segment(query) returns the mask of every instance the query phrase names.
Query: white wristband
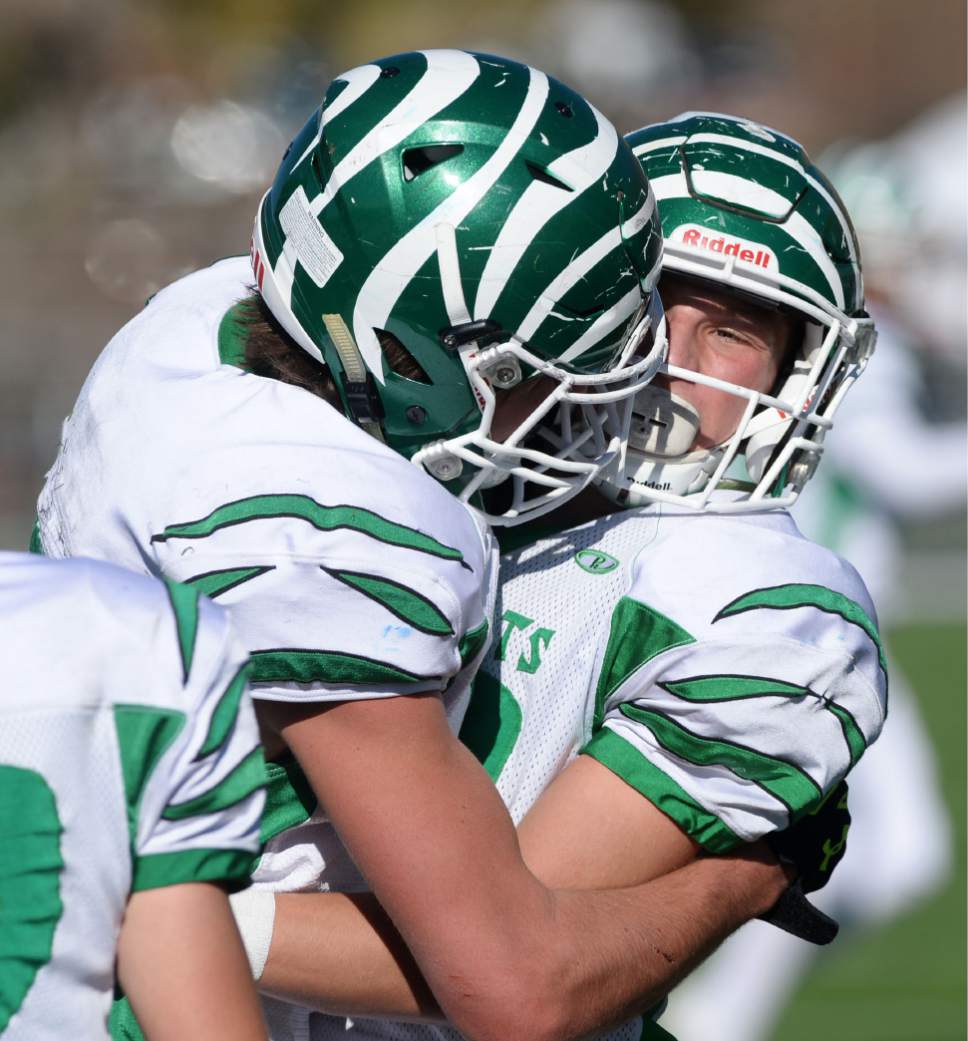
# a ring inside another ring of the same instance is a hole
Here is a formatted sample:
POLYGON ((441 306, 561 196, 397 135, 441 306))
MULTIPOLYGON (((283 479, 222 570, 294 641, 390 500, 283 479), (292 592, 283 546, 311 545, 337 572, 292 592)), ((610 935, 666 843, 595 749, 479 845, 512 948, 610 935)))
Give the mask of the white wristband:
POLYGON ((250 887, 229 896, 230 905, 239 930, 254 980, 258 982, 264 970, 270 948, 275 916, 275 897, 272 891, 250 887))

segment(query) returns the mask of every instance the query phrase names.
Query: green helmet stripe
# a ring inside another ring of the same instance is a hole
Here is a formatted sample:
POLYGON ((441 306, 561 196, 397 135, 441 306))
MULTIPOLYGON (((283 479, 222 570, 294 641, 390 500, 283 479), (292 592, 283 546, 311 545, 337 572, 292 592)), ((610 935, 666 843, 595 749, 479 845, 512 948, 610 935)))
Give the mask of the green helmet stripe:
POLYGON ((584 354, 604 337, 634 315, 643 302, 644 296, 642 289, 636 286, 629 290, 623 298, 596 319, 592 325, 572 346, 561 355, 560 361, 564 363, 570 362, 584 354))
MULTIPOLYGON (((623 249, 626 240, 641 232, 647 225, 655 211, 656 201, 651 189, 643 206, 619 228, 612 228, 589 247, 572 258, 567 267, 557 275, 539 296, 517 330, 517 336, 525 342, 529 340, 552 311, 560 298, 584 277, 590 270, 616 250, 623 249)), ((561 356, 563 360, 570 360, 574 355, 569 351, 561 356)))
MULTIPOLYGON (((860 273, 857 240, 845 208, 830 185, 796 141, 779 132, 755 123, 713 113, 688 113, 675 120, 636 132, 629 138, 634 153, 644 165, 660 196, 664 232, 673 239, 679 224, 668 219, 668 201, 708 196, 715 207, 717 199, 737 203, 735 181, 720 180, 719 191, 709 185, 715 174, 737 176, 750 186, 749 197, 763 187, 773 189, 786 203, 774 199, 775 211, 764 197, 759 207, 773 219, 792 212, 813 229, 810 239, 818 244, 829 264, 814 251, 810 275, 797 279, 814 291, 801 293, 815 304, 817 291, 837 310, 855 314, 863 305, 863 288, 860 273), (682 163, 689 165, 693 182, 690 187, 682 163), (673 178, 674 191, 662 183, 665 178, 673 178), (670 132, 682 128, 683 133, 670 132)), ((781 272, 788 276, 791 259, 794 268, 803 267, 802 251, 809 249, 803 235, 803 226, 790 219, 778 223, 793 239, 799 249, 776 254, 781 272)), ((736 234, 733 215, 718 228, 708 226, 708 218, 696 223, 710 234, 736 234)), ((749 242, 756 243, 761 235, 751 233, 749 242)))
POLYGON ((546 74, 531 68, 527 91, 516 118, 501 143, 483 165, 401 238, 380 261, 361 287, 353 311, 353 331, 362 355, 374 377, 384 383, 381 351, 374 329, 383 328, 405 288, 438 247, 435 229, 438 224, 458 225, 472 211, 518 154, 541 115, 549 87, 546 74))
POLYGON ((837 205, 825 186, 810 173, 798 160, 767 146, 724 135, 710 133, 694 135, 690 140, 694 143, 708 143, 732 146, 743 151, 758 154, 795 169, 825 201, 841 227, 849 251, 850 259, 855 264, 858 260, 858 251, 853 230, 845 218, 843 208, 837 205))
MULTIPOLYGON (((275 283, 285 305, 291 309, 297 255, 315 284, 322 288, 344 260, 344 254, 333 242, 319 222, 319 215, 347 186, 350 182, 384 154, 397 146, 430 118, 462 95, 479 76, 480 66, 474 57, 466 52, 449 50, 420 53, 426 62, 426 69, 415 85, 389 113, 381 112, 375 123, 333 168, 321 191, 311 198, 297 188, 280 212, 280 223, 285 234, 280 252, 272 264, 275 283)), ((351 84, 354 94, 339 111, 343 111, 367 92, 351 84)), ((326 124, 335 117, 323 111, 317 136, 326 130, 326 124)), ((343 90, 329 107, 338 106, 347 91, 343 90)), ((378 379, 382 377, 382 366, 371 370, 378 379)), ((375 337, 370 329, 369 334, 375 344, 375 337)))
POLYGON ((293 165, 293 171, 307 158, 318 145, 328 122, 336 118, 371 88, 380 76, 382 70, 379 65, 370 64, 352 69, 340 76, 336 82, 345 82, 346 86, 329 105, 322 110, 316 135, 293 165))
POLYGON ((509 278, 541 229, 558 213, 576 201, 584 191, 597 182, 614 162, 619 140, 615 127, 593 107, 589 106, 596 120, 597 134, 590 142, 559 157, 547 166, 548 173, 562 181, 571 191, 537 180, 522 194, 499 232, 483 272, 473 310, 475 320, 488 318, 509 278))
POLYGON ((407 138, 429 119, 462 95, 480 75, 480 65, 470 53, 454 50, 422 52, 427 61, 426 71, 417 83, 385 117, 350 150, 334 168, 321 193, 311 200, 310 209, 315 218, 344 189, 349 181, 372 162, 407 138))
MULTIPOLYGON (((781 195, 762 185, 731 174, 707 171, 704 178, 710 189, 720 197, 727 197, 751 208, 770 213, 787 213, 790 208, 789 201, 781 195)), ((839 273, 824 248, 824 244, 813 226, 798 213, 793 212, 782 222, 782 226, 801 249, 809 255, 823 275, 830 288, 835 305, 842 311, 845 307, 844 287, 839 273)), ((656 178, 651 182, 658 200, 674 199, 683 195, 683 179, 680 174, 656 178)))

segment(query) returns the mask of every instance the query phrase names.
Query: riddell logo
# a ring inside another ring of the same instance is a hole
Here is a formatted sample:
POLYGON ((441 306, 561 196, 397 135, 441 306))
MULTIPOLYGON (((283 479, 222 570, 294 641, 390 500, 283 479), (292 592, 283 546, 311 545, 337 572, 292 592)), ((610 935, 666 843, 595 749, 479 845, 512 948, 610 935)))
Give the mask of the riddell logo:
POLYGON ((772 251, 758 244, 724 236, 711 236, 695 226, 677 229, 674 236, 687 246, 735 257, 742 262, 768 269, 777 267, 776 259, 772 251))

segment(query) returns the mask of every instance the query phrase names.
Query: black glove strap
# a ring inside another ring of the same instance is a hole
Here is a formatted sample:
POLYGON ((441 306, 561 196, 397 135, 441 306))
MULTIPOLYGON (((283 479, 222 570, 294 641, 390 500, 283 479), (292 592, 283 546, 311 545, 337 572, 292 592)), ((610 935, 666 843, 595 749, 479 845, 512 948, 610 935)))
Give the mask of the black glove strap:
POLYGON ((828 945, 838 935, 839 923, 807 901, 799 880, 785 891, 771 909, 760 917, 760 919, 808 942, 818 945, 828 945))

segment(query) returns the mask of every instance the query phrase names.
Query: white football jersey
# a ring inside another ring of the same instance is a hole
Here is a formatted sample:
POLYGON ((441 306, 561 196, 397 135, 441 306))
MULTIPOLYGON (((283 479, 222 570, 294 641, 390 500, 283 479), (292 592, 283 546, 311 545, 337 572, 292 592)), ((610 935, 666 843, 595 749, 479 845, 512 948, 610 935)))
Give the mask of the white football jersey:
MULTIPOLYGON (((466 708, 471 677, 487 640, 497 561, 496 545, 477 515, 421 470, 357 427, 323 400, 302 389, 244 371, 236 305, 253 290, 248 258, 231 258, 181 280, 161 292, 112 339, 90 374, 64 429, 59 453, 40 497, 38 515, 41 548, 51 556, 88 555, 184 582, 227 607, 252 660, 252 694, 259 699, 309 702, 381 697, 431 690, 440 691, 455 732, 466 708)), ((256 878, 283 890, 359 881, 354 867, 320 813, 299 768, 287 760, 271 765, 265 831, 268 838, 308 821, 305 829, 270 842, 256 878)))
MULTIPOLYGON (((658 505, 612 515, 502 556, 498 612, 501 621, 477 678, 461 736, 485 764, 517 824, 556 775, 579 754, 590 754, 657 805, 697 842, 716 853, 780 829, 818 805, 880 732, 886 709, 886 671, 873 608, 859 575, 839 557, 803 538, 786 512, 718 516, 658 505)), ((312 1040, 460 1041, 456 1031, 326 1016, 304 1014, 312 1040)), ((637 1019, 605 1035, 611 1041, 667 1036, 657 1024, 637 1019)), ((271 1010, 279 1017, 272 1041, 307 1036, 295 1030, 296 1011, 271 1010)))
POLYGON ((259 827, 266 777, 254 714, 246 691, 245 656, 221 611, 188 588, 160 583, 92 561, 53 562, 20 554, 0 553, 0 654, 6 673, 0 706, 0 1037, 5 1041, 61 1041, 65 1038, 105 1039, 114 983, 115 947, 130 892, 189 882, 220 882, 233 889, 245 885, 260 847, 259 827))
POLYGON ((733 515, 698 514, 662 505, 605 518, 504 556, 499 608, 502 628, 487 659, 463 736, 482 756, 517 822, 553 777, 578 753, 591 755, 645 795, 706 850, 719 853, 779 829, 817 806, 879 733, 885 716, 887 677, 874 609, 856 570, 833 553, 803 538, 786 512, 733 515))

